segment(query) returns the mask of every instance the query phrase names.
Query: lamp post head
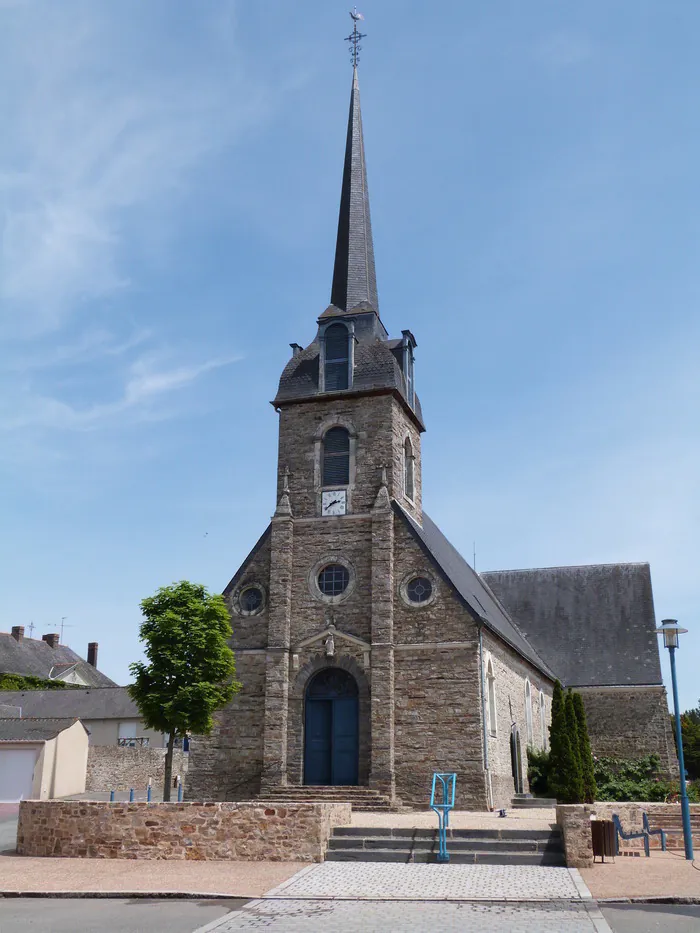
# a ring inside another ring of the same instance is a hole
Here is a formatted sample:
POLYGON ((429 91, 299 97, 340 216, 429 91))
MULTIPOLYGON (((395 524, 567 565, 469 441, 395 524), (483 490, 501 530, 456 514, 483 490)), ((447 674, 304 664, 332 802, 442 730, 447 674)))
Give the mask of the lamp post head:
POLYGON ((665 647, 669 649, 678 648, 679 644, 678 634, 687 633, 688 630, 680 626, 676 620, 670 619, 662 620, 661 626, 656 629, 657 634, 663 634, 664 642, 665 647))

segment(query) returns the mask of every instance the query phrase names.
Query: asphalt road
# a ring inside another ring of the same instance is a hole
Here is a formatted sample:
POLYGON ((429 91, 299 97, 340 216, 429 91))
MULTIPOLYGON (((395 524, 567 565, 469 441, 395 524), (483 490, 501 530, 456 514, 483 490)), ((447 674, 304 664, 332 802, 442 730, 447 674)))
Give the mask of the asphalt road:
POLYGON ((0 933, 95 933, 190 933, 222 917, 245 901, 190 900, 94 899, 7 898, 0 900, 0 933))
POLYGON ((676 933, 700 933, 700 905, 670 905, 666 906, 646 905, 621 905, 614 907, 602 907, 602 912, 609 925, 617 933, 676 933))

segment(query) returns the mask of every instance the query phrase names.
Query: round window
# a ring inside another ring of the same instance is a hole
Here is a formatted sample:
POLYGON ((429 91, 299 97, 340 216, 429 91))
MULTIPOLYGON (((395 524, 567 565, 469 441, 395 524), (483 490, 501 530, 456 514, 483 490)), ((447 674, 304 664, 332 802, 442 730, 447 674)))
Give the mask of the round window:
POLYGON ((406 591, 409 601, 416 603, 422 603, 427 601, 432 596, 432 585, 429 579, 422 577, 414 577, 407 585, 406 591))
POLYGON ((321 593, 326 596, 333 597, 340 595, 345 591, 349 583, 349 574, 348 570, 345 566, 338 564, 329 564, 320 571, 318 578, 318 586, 321 593))
POLYGON ((243 612, 252 614, 260 610, 263 604, 263 594, 261 589, 256 586, 251 586, 244 589, 239 596, 239 602, 240 608, 243 612))

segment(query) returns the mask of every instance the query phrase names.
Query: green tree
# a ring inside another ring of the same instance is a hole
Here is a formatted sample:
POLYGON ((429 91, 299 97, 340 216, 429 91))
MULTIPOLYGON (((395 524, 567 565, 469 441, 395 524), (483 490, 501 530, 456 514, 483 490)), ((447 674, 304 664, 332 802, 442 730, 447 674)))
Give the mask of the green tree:
POLYGON ((581 741, 579 735, 578 722, 572 690, 569 689, 566 695, 565 704, 567 729, 571 745, 573 764, 571 782, 572 803, 582 802, 584 798, 584 791, 583 772, 580 748, 581 741))
POLYGON ((582 695, 574 692, 573 700, 578 729, 579 748, 583 786, 583 801, 587 803, 595 802, 597 790, 594 772, 594 766, 582 695))
POLYGON ((576 770, 571 741, 568 728, 565 699, 561 683, 557 680, 554 685, 550 731, 549 784, 549 792, 561 803, 570 803, 577 802, 575 798, 576 788, 576 770))
POLYGON ((684 713, 681 717, 681 734, 683 743, 685 767, 691 780, 696 780, 700 779, 700 722, 695 721, 689 713, 684 713))
POLYGON ((135 662, 129 666, 135 682, 126 689, 140 710, 146 727, 168 734, 163 794, 164 800, 170 800, 173 752, 175 740, 191 733, 200 735, 209 734, 213 725, 213 713, 225 705, 241 688, 235 680, 235 658, 228 642, 232 634, 229 612, 221 595, 211 595, 203 585, 182 581, 159 589, 155 595, 142 600, 141 609, 144 619, 140 629, 140 639, 143 643, 147 662, 135 662))

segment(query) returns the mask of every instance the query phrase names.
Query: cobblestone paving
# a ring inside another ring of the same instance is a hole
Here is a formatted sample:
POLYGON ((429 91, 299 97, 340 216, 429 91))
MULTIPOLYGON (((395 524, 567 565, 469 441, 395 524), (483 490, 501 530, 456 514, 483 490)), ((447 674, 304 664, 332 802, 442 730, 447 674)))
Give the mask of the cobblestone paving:
POLYGON ((314 901, 258 900, 250 903, 216 924, 212 933, 238 933, 242 931, 266 930, 272 933, 391 933, 395 931, 410 931, 414 933, 466 933, 596 933, 611 930, 599 914, 590 915, 583 901, 552 904, 473 904, 436 902, 314 901))
POLYGON ((301 872, 269 893, 291 898, 298 897, 405 898, 471 900, 528 900, 578 899, 580 895, 568 869, 532 866, 453 865, 419 864, 327 862, 301 872))

